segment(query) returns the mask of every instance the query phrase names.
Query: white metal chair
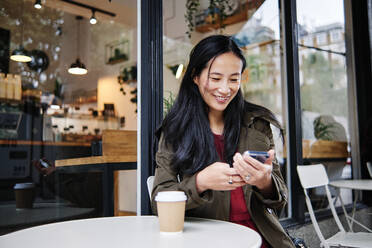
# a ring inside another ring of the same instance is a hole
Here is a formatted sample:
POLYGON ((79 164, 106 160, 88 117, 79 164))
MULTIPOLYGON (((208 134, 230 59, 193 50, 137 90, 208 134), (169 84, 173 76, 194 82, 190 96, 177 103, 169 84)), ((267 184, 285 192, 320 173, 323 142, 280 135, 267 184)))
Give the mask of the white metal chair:
POLYGON ((147 185, 150 201, 151 199, 152 190, 154 181, 154 176, 149 176, 147 179, 147 185))
POLYGON ((335 246, 337 247, 344 246, 348 247, 369 248, 372 246, 372 233, 357 232, 359 233, 350 232, 346 232, 340 221, 334 206, 330 191, 328 187, 329 180, 325 169, 322 164, 315 164, 317 165, 297 166, 297 170, 301 184, 304 189, 306 199, 306 203, 310 216, 312 223, 319 238, 321 242, 321 247, 329 248, 335 246), (315 214, 309 197, 306 189, 316 188, 317 187, 324 187, 331 211, 339 230, 336 234, 326 240, 320 230, 315 214))
POLYGON ((370 177, 372 178, 372 162, 368 161, 370 162, 367 162, 367 168, 369 172, 370 177))

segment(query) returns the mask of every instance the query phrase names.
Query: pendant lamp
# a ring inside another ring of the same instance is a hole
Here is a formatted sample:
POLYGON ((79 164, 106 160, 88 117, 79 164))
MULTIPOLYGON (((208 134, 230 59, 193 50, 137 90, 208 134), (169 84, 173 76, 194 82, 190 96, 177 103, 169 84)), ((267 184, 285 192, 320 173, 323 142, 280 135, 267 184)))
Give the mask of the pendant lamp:
POLYGON ((32 59, 29 55, 28 51, 24 49, 23 45, 23 41, 24 29, 23 17, 24 1, 22 1, 21 14, 21 42, 20 47, 14 50, 13 51, 10 57, 11 60, 18 62, 30 62, 32 59))
POLYGON ((84 64, 80 61, 79 54, 80 36, 80 21, 83 19, 82 16, 76 16, 77 24, 78 22, 77 33, 77 58, 75 62, 73 62, 68 70, 68 71, 70 74, 79 75, 83 75, 87 73, 88 72, 84 64))

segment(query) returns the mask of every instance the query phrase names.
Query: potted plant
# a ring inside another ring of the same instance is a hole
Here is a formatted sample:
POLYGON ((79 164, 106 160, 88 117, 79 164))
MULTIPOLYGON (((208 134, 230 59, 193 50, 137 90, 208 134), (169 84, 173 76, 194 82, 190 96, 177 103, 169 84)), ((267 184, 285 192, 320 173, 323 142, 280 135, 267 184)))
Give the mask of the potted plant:
MULTIPOLYGON (((228 11, 232 9, 232 5, 234 2, 223 0, 209 0, 209 6, 206 11, 205 16, 205 22, 209 24, 218 24, 221 29, 225 28, 224 21, 228 15, 228 11)), ((186 0, 186 9, 185 20, 187 24, 188 30, 186 33, 190 38, 192 33, 195 29, 195 16, 199 9, 200 4, 200 0, 186 0)))
POLYGON ((332 116, 320 116, 315 119, 313 123, 314 127, 314 135, 317 140, 310 145, 308 143, 308 149, 303 149, 309 152, 307 156, 314 158, 347 158, 348 154, 347 149, 347 141, 346 132, 344 128, 340 123, 336 122, 332 116))

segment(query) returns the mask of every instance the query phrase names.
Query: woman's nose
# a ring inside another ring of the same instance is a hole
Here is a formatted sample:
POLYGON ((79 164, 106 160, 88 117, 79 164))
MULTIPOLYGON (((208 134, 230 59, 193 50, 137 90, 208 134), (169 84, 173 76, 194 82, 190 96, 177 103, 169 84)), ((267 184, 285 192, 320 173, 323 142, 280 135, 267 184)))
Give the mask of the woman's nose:
POLYGON ((230 94, 231 90, 228 85, 227 82, 223 81, 225 82, 222 82, 222 83, 218 89, 218 92, 221 94, 227 95, 230 94))

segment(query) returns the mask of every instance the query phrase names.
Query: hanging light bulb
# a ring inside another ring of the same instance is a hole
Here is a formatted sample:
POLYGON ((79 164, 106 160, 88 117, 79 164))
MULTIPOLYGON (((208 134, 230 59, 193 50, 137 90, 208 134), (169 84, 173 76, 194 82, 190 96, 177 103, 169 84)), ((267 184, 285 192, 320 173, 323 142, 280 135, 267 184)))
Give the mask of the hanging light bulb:
POLYGON ((176 75, 176 79, 179 79, 180 78, 182 74, 183 68, 184 67, 182 63, 180 64, 179 65, 177 69, 176 75))
POLYGON ((77 34, 77 58, 75 62, 71 64, 70 69, 69 67, 68 71, 70 74, 79 75, 83 75, 87 73, 88 72, 84 64, 80 61, 79 54, 80 35, 80 21, 82 20, 82 16, 77 16, 76 19, 78 21, 77 34))
POLYGON ((23 17, 23 13, 24 3, 22 0, 21 15, 21 43, 18 49, 13 50, 12 54, 10 57, 11 60, 18 62, 30 62, 32 59, 29 55, 27 50, 24 49, 23 44, 24 26, 23 17))
POLYGON ((41 0, 36 0, 34 6, 34 8, 39 9, 43 8, 42 7, 41 0))
POLYGON ((80 60, 78 57, 75 62, 71 64, 70 68, 68 70, 69 73, 72 74, 79 75, 83 75, 87 73, 87 70, 85 66, 80 60))
POLYGON ((90 23, 94 25, 95 24, 97 23, 97 19, 95 17, 95 10, 92 10, 92 15, 90 19, 90 23))
POLYGON ((33 59, 29 56, 28 51, 26 51, 22 45, 20 47, 14 50, 13 51, 11 56, 10 57, 11 60, 18 62, 29 62, 33 59))

